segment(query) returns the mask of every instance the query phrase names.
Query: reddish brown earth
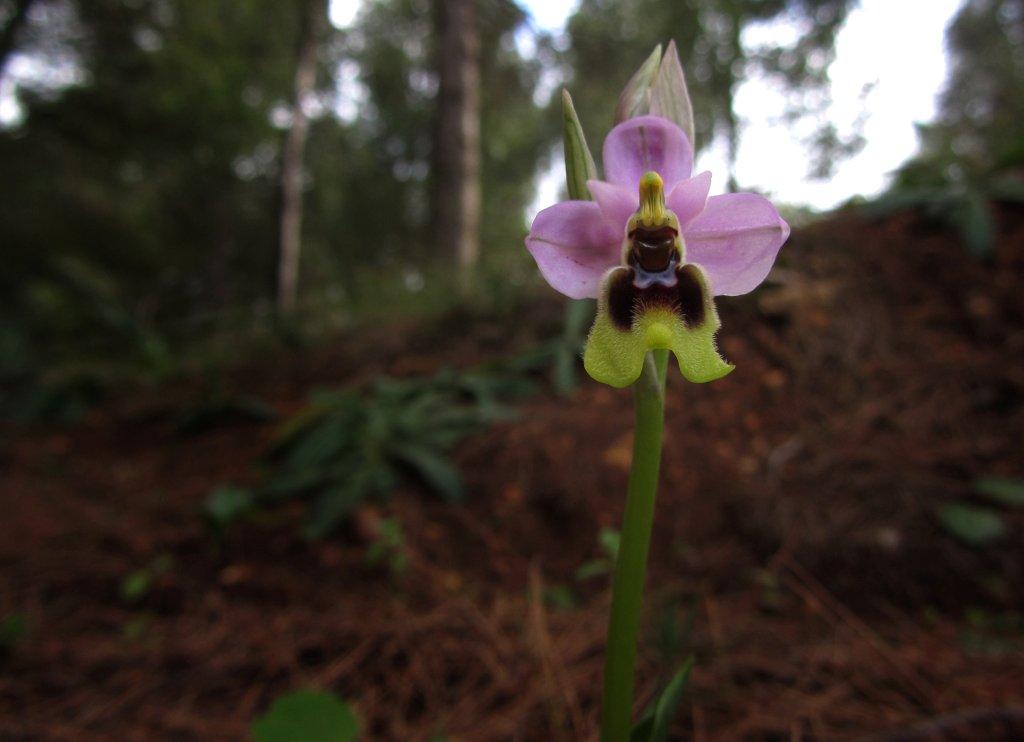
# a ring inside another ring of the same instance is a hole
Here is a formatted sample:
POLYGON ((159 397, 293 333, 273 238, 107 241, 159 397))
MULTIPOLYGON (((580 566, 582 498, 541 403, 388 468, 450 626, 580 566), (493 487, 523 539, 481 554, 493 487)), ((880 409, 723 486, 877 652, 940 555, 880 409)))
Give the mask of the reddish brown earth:
MULTIPOLYGON (((302 686, 330 689, 353 702, 371 739, 566 740, 594 739, 607 594, 606 578, 577 582, 574 570, 600 554, 597 532, 619 523, 630 448, 630 395, 586 381, 569 401, 545 392, 521 404, 521 418, 467 440, 455 456, 467 482, 468 503, 449 506, 411 487, 398 492, 388 511, 404 525, 410 565, 400 577, 369 565, 358 528, 310 545, 296 535, 297 509, 286 507, 240 525, 218 549, 196 511, 212 485, 249 481, 275 426, 237 422, 188 437, 177 432, 174 412, 196 400, 197 382, 125 394, 70 428, 5 429, 0 454, 0 616, 23 614, 31 631, 0 663, 0 739, 243 739, 250 720, 283 691, 302 686), (140 605, 127 605, 120 593, 125 576, 163 555, 173 560, 140 605), (560 586, 573 590, 576 606, 557 605, 544 597, 560 586)), ((908 214, 873 222, 850 213, 796 232, 771 283, 754 296, 722 301, 721 347, 738 369, 723 381, 697 388, 671 378, 664 470, 654 539, 640 686, 646 699, 690 651, 698 660, 676 729, 680 739, 849 739, 858 737, 1020 739, 1024 730, 1005 710, 1024 704, 1024 510, 1006 514, 1011 538, 983 549, 965 547, 942 530, 934 514, 943 503, 971 496, 971 481, 982 475, 1024 476, 1024 422, 1024 212, 1004 208, 997 255, 985 264, 968 259, 954 237, 908 214), (683 625, 690 614, 694 629, 674 648, 658 639, 662 625, 683 625)), ((230 374, 229 389, 259 395, 284 414, 297 410, 313 385, 362 382, 379 372, 409 375, 515 353, 558 330, 559 304, 546 298, 513 319, 450 317, 438 324, 342 338, 332 348, 262 361, 230 374)))

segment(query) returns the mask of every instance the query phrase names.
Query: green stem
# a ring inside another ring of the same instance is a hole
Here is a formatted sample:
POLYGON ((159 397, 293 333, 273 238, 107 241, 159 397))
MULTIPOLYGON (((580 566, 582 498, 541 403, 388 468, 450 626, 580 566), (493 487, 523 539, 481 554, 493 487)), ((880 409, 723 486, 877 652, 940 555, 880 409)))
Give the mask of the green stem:
POLYGON ((648 554, 654 514, 661 455, 664 414, 664 397, 667 357, 667 350, 657 350, 647 355, 643 374, 634 386, 636 422, 632 462, 619 549, 612 583, 612 601, 607 640, 601 726, 601 742, 627 742, 630 733, 634 685, 634 669, 648 554))

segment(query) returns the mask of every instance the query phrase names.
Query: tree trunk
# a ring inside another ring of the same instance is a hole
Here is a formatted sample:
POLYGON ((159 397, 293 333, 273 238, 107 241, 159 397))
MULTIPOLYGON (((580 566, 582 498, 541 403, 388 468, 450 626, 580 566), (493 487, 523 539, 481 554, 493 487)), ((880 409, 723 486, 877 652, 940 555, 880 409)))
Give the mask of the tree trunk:
POLYGON ((284 141, 281 163, 281 200, 277 305, 280 313, 289 313, 294 310, 297 300, 299 268, 301 249, 303 157, 308 132, 309 122, 301 103, 314 88, 316 75, 316 53, 320 29, 327 10, 323 0, 307 0, 304 4, 292 99, 292 120, 284 141))
POLYGON ((0 79, 2 77, 6 64, 15 47, 16 36, 27 20, 29 11, 34 0, 17 0, 14 5, 13 12, 0 32, 0 79))
POLYGON ((438 252, 453 256, 463 286, 468 284, 479 257, 479 232, 481 203, 480 156, 480 45, 475 0, 438 0, 436 7, 439 85, 438 106, 433 153, 433 202, 434 241, 438 252))

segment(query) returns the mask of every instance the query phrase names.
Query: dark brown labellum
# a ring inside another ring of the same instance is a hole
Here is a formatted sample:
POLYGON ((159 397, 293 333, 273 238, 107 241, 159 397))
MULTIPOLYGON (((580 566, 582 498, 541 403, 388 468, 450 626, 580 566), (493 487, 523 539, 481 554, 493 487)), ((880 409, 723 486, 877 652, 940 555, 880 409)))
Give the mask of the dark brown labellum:
POLYGON ((677 231, 670 227, 663 227, 651 230, 640 227, 631 232, 629 236, 631 243, 629 262, 647 272, 657 273, 668 269, 672 258, 676 252, 675 243, 677 231))
POLYGON ((633 316, 633 306, 637 291, 633 284, 635 269, 622 267, 615 270, 609 281, 608 290, 608 311, 614 325, 620 330, 628 332, 631 328, 633 316))

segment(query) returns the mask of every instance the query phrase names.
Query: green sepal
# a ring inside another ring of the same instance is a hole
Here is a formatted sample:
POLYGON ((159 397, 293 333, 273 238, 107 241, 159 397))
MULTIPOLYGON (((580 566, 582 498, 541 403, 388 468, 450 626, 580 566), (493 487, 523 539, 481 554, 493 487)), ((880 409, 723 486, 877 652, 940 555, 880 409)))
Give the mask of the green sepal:
POLYGON ((567 187, 570 200, 592 200, 586 184, 588 180, 596 180, 598 176, 595 163, 586 141, 584 133, 568 90, 563 90, 562 96, 563 108, 563 137, 567 187))
POLYGON ((694 120, 692 105, 675 42, 671 41, 665 51, 656 77, 651 88, 649 111, 651 115, 660 116, 676 123, 684 132, 688 138, 692 147, 696 149, 694 120))
POLYGON ((689 678, 695 659, 691 656, 634 725, 630 735, 630 742, 666 742, 672 721, 688 684, 689 678))
POLYGON ((651 89, 657 75, 662 57, 662 48, 659 43, 646 60, 630 79, 620 95, 615 112, 615 124, 620 123, 628 119, 644 115, 650 111, 651 99, 651 89))
POLYGON ((715 344, 715 335, 721 324, 704 274, 698 269, 704 301, 704 322, 696 327, 688 328, 678 314, 668 307, 653 306, 635 314, 630 331, 621 330, 614 323, 608 310, 607 301, 609 281, 616 271, 628 269, 620 266, 609 271, 602 284, 596 319, 591 329, 584 355, 584 367, 588 374, 597 381, 618 388, 629 386, 639 378, 647 351, 657 349, 670 349, 675 356, 681 372, 686 379, 695 383, 705 383, 724 377, 735 367, 722 359, 715 344))

